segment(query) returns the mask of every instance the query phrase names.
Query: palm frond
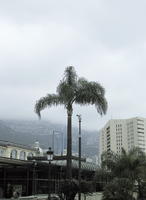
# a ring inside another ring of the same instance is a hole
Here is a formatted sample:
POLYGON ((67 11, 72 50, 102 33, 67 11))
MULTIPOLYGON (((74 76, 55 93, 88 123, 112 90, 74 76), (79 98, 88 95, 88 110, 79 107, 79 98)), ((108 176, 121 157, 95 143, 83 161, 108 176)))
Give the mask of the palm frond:
POLYGON ((89 82, 85 79, 81 78, 78 81, 78 88, 76 92, 75 104, 76 103, 83 105, 88 104, 94 105, 92 104, 94 104, 98 112, 102 115, 103 113, 105 114, 107 110, 107 102, 104 96, 105 92, 104 88, 98 83, 96 82, 89 82))
POLYGON ((59 96, 63 99, 64 99, 65 103, 67 103, 71 101, 74 97, 75 93, 75 88, 76 90, 75 86, 70 85, 67 83, 63 81, 61 81, 57 88, 57 92, 59 96))
POLYGON ((105 89, 98 83, 93 81, 90 82, 84 78, 79 78, 78 81, 78 87, 81 88, 86 88, 84 89, 88 88, 91 89, 95 91, 99 94, 103 95, 104 97, 105 93, 105 89))
POLYGON ((40 98, 40 99, 36 102, 35 109, 36 114, 40 117, 38 118, 41 118, 41 111, 45 109, 47 107, 49 107, 53 105, 58 106, 56 105, 63 104, 63 101, 60 96, 59 96, 55 94, 49 94, 45 97, 40 98))
POLYGON ((124 148, 120 149, 123 150, 121 152, 121 156, 126 156, 127 154, 126 150, 124 148))
POLYGON ((68 85, 72 86, 76 85, 77 81, 77 75, 75 70, 73 66, 70 66, 65 69, 63 81, 67 83, 68 85))
POLYGON ((101 155, 102 167, 105 168, 112 170, 116 167, 117 163, 119 158, 117 154, 112 151, 107 151, 109 152, 106 151, 101 155))
POLYGON ((141 156, 144 156, 144 152, 138 147, 133 147, 131 150, 130 148, 129 155, 139 156, 137 157, 141 156))

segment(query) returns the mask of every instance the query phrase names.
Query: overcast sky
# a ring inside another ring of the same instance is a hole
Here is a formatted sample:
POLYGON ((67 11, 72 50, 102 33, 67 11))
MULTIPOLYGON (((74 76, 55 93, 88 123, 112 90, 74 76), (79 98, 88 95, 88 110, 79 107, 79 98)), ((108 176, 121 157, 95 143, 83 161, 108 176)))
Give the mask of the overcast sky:
MULTIPOLYGON (((146 117, 146 24, 146 0, 76 0, 72 1, 66 0, 1 0, 0 3, 0 119, 38 119, 34 111, 34 107, 36 100, 48 93, 55 93, 58 84, 63 75, 65 68, 70 65, 74 66, 79 77, 84 77, 91 81, 96 81, 103 85, 106 90, 106 96, 108 103, 108 110, 106 116, 100 117, 97 113, 94 106, 85 107, 74 106, 73 125, 78 126, 76 114, 82 114, 82 125, 83 129, 98 130, 111 118, 127 118, 139 116, 146 117)), ((42 112, 42 118, 54 122, 66 124, 66 112, 63 107, 55 107, 42 112)))

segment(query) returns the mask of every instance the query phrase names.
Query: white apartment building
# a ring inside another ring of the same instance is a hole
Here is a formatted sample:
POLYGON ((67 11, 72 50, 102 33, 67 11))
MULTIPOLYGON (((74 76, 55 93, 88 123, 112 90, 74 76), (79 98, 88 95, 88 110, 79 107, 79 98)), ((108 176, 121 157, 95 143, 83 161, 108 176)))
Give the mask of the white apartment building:
POLYGON ((146 153, 146 118, 136 117, 135 118, 125 119, 113 119, 109 120, 105 126, 100 130, 100 149, 99 147, 100 156, 105 151, 112 151, 118 154, 122 153, 121 152, 122 147, 123 148, 127 151, 134 147, 138 147, 143 151, 146 153))

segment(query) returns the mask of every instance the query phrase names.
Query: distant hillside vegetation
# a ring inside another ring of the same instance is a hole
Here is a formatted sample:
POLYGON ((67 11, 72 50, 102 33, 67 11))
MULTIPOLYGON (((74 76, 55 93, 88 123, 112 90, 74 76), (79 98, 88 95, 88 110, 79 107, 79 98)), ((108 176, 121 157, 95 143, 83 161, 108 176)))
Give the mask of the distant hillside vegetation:
POLYGON ((5 124, 8 124, 4 121, 0 121, 0 140, 3 140, 17 143, 31 145, 33 141, 34 141, 32 136, 27 134, 28 135, 20 134, 20 132, 17 132, 8 125, 5 124))
POLYGON ((14 130, 9 127, 6 126, 3 121, 0 121, 0 140, 4 140, 8 141, 13 139, 13 137, 16 133, 14 130))
MULTIPOLYGON (((60 131, 55 133, 54 142, 54 149, 56 153, 60 153, 62 150, 62 132, 64 136, 64 142, 63 140, 64 148, 65 150, 66 146, 66 126, 61 124, 54 124, 50 122, 46 121, 38 120, 35 121, 31 120, 1 120, 0 123, 0 140, 5 140, 23 144, 30 145, 34 144, 35 141, 38 140, 43 148, 48 148, 49 146, 53 146, 53 130, 58 131, 60 131)), ((94 156, 98 154, 98 132, 94 131, 88 131, 82 130, 82 155, 91 157, 94 156)), ((73 128, 73 152, 78 152, 78 128, 73 128)))

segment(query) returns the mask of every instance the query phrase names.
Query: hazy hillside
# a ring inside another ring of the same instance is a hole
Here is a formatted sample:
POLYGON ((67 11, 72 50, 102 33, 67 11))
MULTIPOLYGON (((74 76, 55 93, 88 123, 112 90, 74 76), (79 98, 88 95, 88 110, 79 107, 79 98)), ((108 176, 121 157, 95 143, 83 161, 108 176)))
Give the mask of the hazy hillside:
MULTIPOLYGON (((62 144, 66 149, 66 126, 61 124, 54 124, 47 121, 38 120, 34 121, 18 120, 2 120, 4 121, 0 121, 0 140, 7 140, 24 144, 31 145, 37 140, 38 140, 43 148, 48 148, 48 146, 53 146, 53 129, 54 131, 58 131, 60 132, 55 132, 54 140, 54 144, 55 152, 58 153, 62 151, 62 144), (64 142, 63 140, 64 137, 64 142)), ((94 132, 82 130, 82 153, 83 155, 93 157, 91 156, 97 155, 98 151, 98 132, 94 132)), ((78 152, 78 128, 73 128, 73 150, 74 152, 78 152)))
POLYGON ((22 144, 26 144, 30 146, 31 146, 31 145, 34 141, 33 135, 29 134, 23 134, 25 133, 15 131, 15 129, 13 129, 5 122, 7 121, 0 121, 0 140, 4 140, 13 142, 22 144))
POLYGON ((11 138, 11 141, 16 133, 14 130, 9 127, 6 126, 3 122, 4 121, 0 121, 0 140, 10 140, 11 138))

